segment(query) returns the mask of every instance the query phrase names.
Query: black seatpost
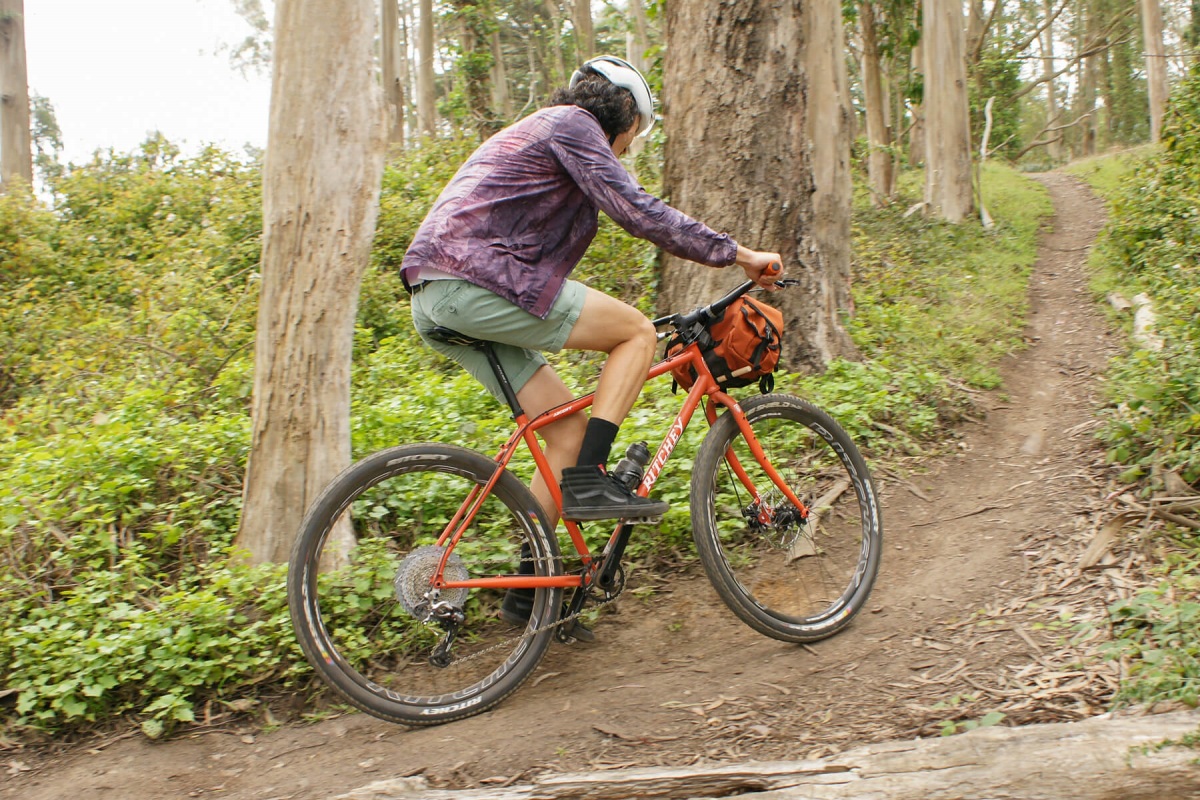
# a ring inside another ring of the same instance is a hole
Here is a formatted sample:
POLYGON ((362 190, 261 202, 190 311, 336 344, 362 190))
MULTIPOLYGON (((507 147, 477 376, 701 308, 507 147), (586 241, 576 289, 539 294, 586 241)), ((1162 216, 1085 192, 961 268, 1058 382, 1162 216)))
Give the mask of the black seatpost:
POLYGON ((514 420, 524 413, 517 399, 515 392, 491 342, 485 341, 477 341, 473 346, 484 354, 500 386, 501 391, 508 405, 512 411, 514 420))

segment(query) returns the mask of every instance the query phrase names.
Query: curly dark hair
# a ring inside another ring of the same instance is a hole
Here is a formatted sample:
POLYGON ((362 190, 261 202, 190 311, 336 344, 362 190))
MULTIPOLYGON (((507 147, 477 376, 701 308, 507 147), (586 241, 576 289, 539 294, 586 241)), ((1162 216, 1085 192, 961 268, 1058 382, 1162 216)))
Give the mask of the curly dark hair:
POLYGON ((632 93, 627 89, 617 86, 591 67, 583 67, 583 78, 570 88, 561 88, 555 91, 548 102, 547 106, 576 105, 593 114, 599 121, 610 142, 615 141, 616 137, 630 128, 638 117, 636 102, 632 93))

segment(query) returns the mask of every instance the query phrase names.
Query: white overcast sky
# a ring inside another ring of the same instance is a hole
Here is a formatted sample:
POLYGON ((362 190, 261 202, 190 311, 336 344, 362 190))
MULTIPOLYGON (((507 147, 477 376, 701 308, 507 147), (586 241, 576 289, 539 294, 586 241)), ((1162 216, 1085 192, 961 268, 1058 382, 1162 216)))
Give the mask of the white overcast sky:
POLYGON ((64 161, 80 163, 98 149, 134 150, 155 129, 190 153, 211 142, 239 153, 243 145, 265 146, 269 105, 269 75, 250 72, 244 76, 230 65, 229 55, 220 48, 240 42, 251 30, 234 12, 231 0, 25 0, 25 27, 30 91, 48 98, 55 110, 64 141, 64 161))

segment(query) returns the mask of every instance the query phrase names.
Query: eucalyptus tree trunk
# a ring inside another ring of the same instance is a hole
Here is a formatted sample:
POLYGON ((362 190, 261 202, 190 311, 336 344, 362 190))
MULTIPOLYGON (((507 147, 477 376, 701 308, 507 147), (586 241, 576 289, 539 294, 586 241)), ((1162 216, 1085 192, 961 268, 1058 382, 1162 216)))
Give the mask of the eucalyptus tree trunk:
POLYGON ((968 10, 966 27, 965 50, 964 55, 969 63, 976 57, 982 49, 982 45, 985 34, 985 24, 982 0, 968 0, 967 5, 968 10))
POLYGON ((491 105, 492 90, 490 81, 492 65, 491 32, 493 12, 487 0, 450 0, 450 5, 455 11, 458 23, 460 55, 456 67, 456 77, 461 80, 471 124, 484 138, 499 130, 499 125, 491 105))
MULTIPOLYGON (((1081 125, 1081 138, 1079 153, 1083 157, 1094 155, 1096 151, 1097 123, 1095 115, 1098 77, 1102 55, 1099 51, 1086 54, 1080 62, 1079 89, 1079 113, 1083 118, 1081 125)), ((1099 14, 1092 9, 1093 3, 1088 0, 1079 0, 1076 23, 1078 30, 1077 48, 1082 52, 1085 48, 1098 46, 1100 27, 1099 14)))
MULTIPOLYGON (((350 461, 350 366, 359 286, 367 263, 377 214, 385 144, 385 122, 380 88, 375 78, 374 41, 376 18, 373 0, 279 0, 276 7, 269 131, 263 170, 263 250, 252 407, 252 434, 241 522, 235 543, 254 563, 286 560, 304 512, 320 491, 350 461)), ((353 538, 347 528, 334 532, 347 550, 353 538)))
MULTIPOLYGON (((726 230, 745 246, 782 253, 786 275, 803 281, 803 287, 770 298, 784 311, 786 327, 784 361, 792 368, 820 369, 831 357, 853 351, 838 313, 850 305, 845 252, 825 251, 841 229, 830 216, 849 217, 848 170, 848 120, 835 97, 814 98, 816 92, 833 92, 838 79, 833 61, 841 61, 840 40, 832 40, 825 17, 807 15, 801 0, 673 0, 666 6, 663 115, 666 138, 664 188, 673 205, 718 230, 726 230), (836 162, 827 168, 831 180, 846 180, 846 187, 832 187, 815 196, 814 163, 824 157, 836 162), (812 126, 818 123, 826 127, 819 135, 812 126), (820 24, 821 33, 808 30, 820 24), (825 54, 808 52, 821 47, 825 54)), ((710 269, 669 257, 663 263, 660 303, 664 309, 680 311, 709 300, 745 278, 740 268, 710 269)))
MULTIPOLYGON (((1047 95, 1046 105, 1047 127, 1054 126, 1059 115, 1055 78, 1054 45, 1053 25, 1048 23, 1042 31, 1040 39, 1043 67, 1043 77, 1047 95)), ((1062 141, 1060 136, 1054 136, 1047 146, 1047 154, 1054 161, 1060 160, 1062 156, 1062 141)), ((1054 14, 1053 0, 1043 0, 1043 10, 1047 20, 1054 14)))
MULTIPOLYGON (((924 165, 926 157, 925 130, 925 113, 923 104, 915 100, 911 105, 912 120, 908 130, 908 138, 907 142, 910 164, 917 165, 924 165)), ((910 58, 912 72, 916 74, 924 74, 924 47, 919 40, 913 47, 910 58)))
POLYGON ((29 185, 33 180, 30 108, 24 26, 24 0, 0 0, 0 189, 4 188, 15 178, 29 185))
POLYGON ((383 89, 384 101, 388 117, 387 139, 389 144, 404 146, 405 99, 405 87, 402 76, 405 57, 402 49, 399 7, 398 0, 382 0, 381 13, 380 59, 382 67, 383 89))
POLYGON ((417 90, 418 127, 424 136, 433 136, 436 131, 436 104, 434 80, 434 25, 433 0, 419 0, 418 37, 417 90))
MULTIPOLYGON (((646 73, 645 54, 649 45, 649 40, 647 15, 642 0, 628 0, 629 11, 633 20, 633 29, 627 32, 626 41, 626 60, 641 72, 646 73)), ((634 139, 629 149, 630 156, 636 157, 644 149, 646 139, 639 137, 634 139)))
POLYGON ((1161 137, 1162 123, 1168 97, 1168 86, 1166 66, 1166 56, 1163 44, 1163 26, 1162 13, 1159 0, 1140 0, 1148 89, 1151 142, 1157 143, 1161 137))
POLYGON ((402 57, 399 64, 400 74, 399 78, 404 95, 403 114, 403 123, 409 134, 417 130, 416 109, 413 100, 416 96, 415 85, 415 70, 413 58, 413 48, 411 44, 413 36, 414 21, 412 0, 400 0, 400 32, 399 49, 402 57))
POLYGON ((926 129, 925 200, 928 209, 933 215, 954 223, 962 221, 972 213, 972 168, 966 69, 964 55, 964 23, 961 4, 956 0, 924 0, 923 17, 924 108, 926 129))
POLYGON ((492 31, 490 38, 490 44, 492 55, 491 76, 492 98, 492 105, 494 112, 507 122, 512 120, 515 114, 510 91, 507 69, 499 29, 492 31))
POLYGON ((544 6, 547 16, 551 33, 551 48, 545 63, 547 88, 551 91, 560 84, 565 83, 568 75, 565 53, 565 46, 562 38, 563 14, 557 0, 545 0, 544 6))
POLYGON ((865 111, 866 129, 869 151, 867 160, 869 185, 872 203, 878 207, 888 204, 893 194, 894 166, 891 131, 887 121, 889 100, 885 87, 876 21, 877 8, 873 2, 861 2, 858 7, 859 28, 862 47, 861 76, 865 111))
POLYGON ((577 60, 581 63, 591 58, 595 52, 594 30, 590 0, 574 0, 572 21, 575 28, 577 47, 577 60))
POLYGON ((850 158, 851 144, 855 137, 855 117, 850 101, 850 87, 845 50, 845 30, 840 4, 810 1, 803 3, 804 15, 803 26, 808 40, 804 50, 808 80, 806 133, 811 151, 811 167, 814 182, 812 232, 823 268, 809 279, 822 306, 807 309, 807 338, 820 362, 810 361, 805 365, 822 366, 836 356, 854 354, 856 350, 841 323, 842 317, 852 309, 851 286, 851 230, 852 184, 850 158))
POLYGON ((649 27, 646 10, 642 0, 628 0, 629 11, 633 19, 633 29, 627 37, 627 60, 642 72, 646 71, 645 54, 649 46, 649 27))

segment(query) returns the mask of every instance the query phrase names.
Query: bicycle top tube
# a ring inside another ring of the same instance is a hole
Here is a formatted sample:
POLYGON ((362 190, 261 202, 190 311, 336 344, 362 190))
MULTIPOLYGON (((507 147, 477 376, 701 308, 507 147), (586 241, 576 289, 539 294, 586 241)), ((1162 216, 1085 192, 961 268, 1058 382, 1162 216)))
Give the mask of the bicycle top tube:
MULTIPOLYGON (((670 330, 660 332, 657 337, 661 340, 678 333, 686 345, 695 341, 701 329, 716 320, 727 307, 757 286, 754 281, 745 281, 724 296, 710 304, 698 307, 684 314, 677 313, 657 318, 651 321, 656 328, 670 326, 670 330)), ((530 430, 536 430, 559 419, 579 412, 589 407, 594 400, 594 391, 549 409, 526 423, 530 430)), ((662 359, 651 366, 647 374, 646 382, 671 371, 683 361, 702 360, 686 348, 676 355, 662 359)), ((787 279, 775 282, 780 288, 799 285, 799 281, 787 279)), ((712 388, 701 385, 701 393, 710 394, 716 386, 715 382, 712 388)))

